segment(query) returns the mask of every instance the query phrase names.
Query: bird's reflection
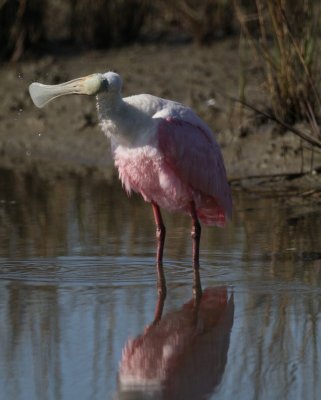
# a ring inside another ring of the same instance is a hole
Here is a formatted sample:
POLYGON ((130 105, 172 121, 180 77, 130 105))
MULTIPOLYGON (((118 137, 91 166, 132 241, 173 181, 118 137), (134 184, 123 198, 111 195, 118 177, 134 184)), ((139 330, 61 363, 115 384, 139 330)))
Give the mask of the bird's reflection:
POLYGON ((226 363, 230 337, 234 315, 234 305, 233 294, 229 295, 226 287, 206 288, 202 295, 199 284, 199 290, 194 291, 194 298, 182 306, 181 310, 173 311, 162 317, 162 313, 165 297, 165 292, 160 290, 153 323, 146 328, 144 333, 133 339, 128 340, 123 350, 119 373, 119 389, 116 398, 123 399, 176 399, 202 399, 212 392, 220 382, 223 375, 226 363))

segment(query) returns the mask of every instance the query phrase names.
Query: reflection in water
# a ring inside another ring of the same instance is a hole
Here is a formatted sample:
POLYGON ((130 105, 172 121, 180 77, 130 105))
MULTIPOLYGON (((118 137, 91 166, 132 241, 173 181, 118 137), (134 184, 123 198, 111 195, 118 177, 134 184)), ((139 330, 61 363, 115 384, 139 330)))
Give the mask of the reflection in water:
POLYGON ((119 374, 119 398, 134 399, 152 398, 174 400, 202 399, 209 395, 220 382, 225 368, 234 314, 234 307, 233 294, 229 300, 226 287, 207 288, 198 304, 194 299, 184 305, 180 310, 168 313, 157 322, 146 328, 144 333, 134 339, 127 342, 123 350, 119 374))
MULTIPOLYGON (((155 258, 155 230, 152 212, 144 207, 144 202, 134 194, 129 201, 117 178, 112 182, 106 182, 77 179, 62 179, 51 182, 29 176, 25 177, 0 170, 0 257, 18 258, 21 252, 21 257, 44 257, 74 255, 82 254, 87 256, 101 254, 128 256, 147 252, 155 258), (150 247, 154 244, 154 250, 150 247)), ((170 247, 170 239, 179 223, 169 220, 167 223, 169 232, 167 253, 176 254, 176 258, 187 255, 191 250, 185 245, 190 243, 189 235, 182 237, 178 246, 170 247)), ((186 217, 177 215, 182 221, 182 226, 189 226, 189 222, 186 217)))
MULTIPOLYGON (((0 172, 0 397, 9 400, 91 400, 110 399, 116 393, 122 397, 136 395, 117 380, 122 350, 130 337, 137 337, 153 318, 157 294, 154 256, 155 244, 152 216, 142 201, 134 196, 128 201, 118 182, 99 182, 88 179, 62 179, 51 182, 0 172)), ((267 399, 318 400, 321 392, 321 209, 309 204, 292 207, 278 199, 258 197, 240 193, 235 195, 235 211, 233 222, 224 229, 204 228, 201 249, 201 275, 204 288, 233 287, 235 309, 232 330, 226 329, 221 348, 221 363, 211 367, 215 374, 208 377, 204 360, 193 369, 200 373, 192 382, 184 378, 191 376, 189 359, 196 364, 208 341, 224 336, 224 329, 214 321, 212 326, 205 309, 198 325, 192 318, 192 303, 182 306, 190 298, 193 278, 188 218, 177 214, 165 216, 168 232, 165 267, 168 289, 163 318, 140 335, 140 346, 155 344, 155 357, 167 356, 167 362, 156 369, 164 381, 153 394, 164 397, 179 381, 181 386, 201 382, 203 388, 199 395, 211 392, 210 400, 240 399, 245 400, 267 399), (170 349, 161 334, 168 328, 170 349), (181 336, 175 348, 175 329, 181 336), (179 329, 186 323, 186 331, 179 329), (193 328, 197 332, 191 340, 193 328)), ((232 318, 232 303, 224 308, 218 306, 213 314, 227 319, 232 318)), ((207 356, 219 357, 219 349, 214 355, 214 344, 207 356)))

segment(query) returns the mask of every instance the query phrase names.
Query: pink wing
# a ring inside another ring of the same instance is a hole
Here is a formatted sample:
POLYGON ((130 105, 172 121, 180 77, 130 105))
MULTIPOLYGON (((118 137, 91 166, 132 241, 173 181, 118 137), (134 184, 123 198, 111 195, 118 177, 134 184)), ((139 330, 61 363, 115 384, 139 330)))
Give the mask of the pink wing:
POLYGON ((160 119, 158 130, 158 145, 168 164, 179 177, 194 190, 198 191, 207 198, 213 198, 217 204, 224 212, 229 217, 231 217, 232 209, 232 201, 230 188, 227 179, 223 160, 220 149, 209 129, 206 125, 198 125, 196 119, 196 124, 181 119, 173 118, 160 119))

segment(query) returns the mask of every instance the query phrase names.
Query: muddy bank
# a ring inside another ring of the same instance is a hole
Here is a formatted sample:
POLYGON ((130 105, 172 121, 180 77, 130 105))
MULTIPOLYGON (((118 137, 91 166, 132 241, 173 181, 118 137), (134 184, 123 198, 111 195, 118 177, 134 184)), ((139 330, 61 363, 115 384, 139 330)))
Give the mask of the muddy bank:
MULTIPOLYGON (((193 107, 215 132, 221 145, 230 179, 235 186, 260 187, 299 187, 305 190, 321 187, 320 171, 321 163, 320 153, 313 152, 290 132, 280 133, 280 129, 274 123, 255 117, 228 99, 226 95, 238 96, 239 55, 237 41, 230 40, 207 47, 198 47, 193 45, 169 46, 138 46, 101 52, 89 52, 72 56, 46 57, 39 60, 1 66, 0 73, 1 84, 0 88, 2 101, 0 105, 0 167, 24 173, 36 173, 45 177, 51 177, 69 174, 83 175, 92 174, 98 177, 109 177, 113 172, 108 142, 98 128, 94 98, 75 96, 64 97, 39 110, 34 107, 28 95, 28 84, 35 80, 47 83, 56 83, 91 73, 113 70, 121 74, 124 80, 124 95, 147 93, 180 101, 193 107), (266 175, 278 175, 272 179, 259 178, 266 175), (244 181, 248 176, 257 178, 244 181), (301 172, 308 173, 302 177, 301 172)), ((257 71, 251 64, 246 92, 248 101, 259 105, 264 103, 263 92, 260 88, 261 80, 257 71)))

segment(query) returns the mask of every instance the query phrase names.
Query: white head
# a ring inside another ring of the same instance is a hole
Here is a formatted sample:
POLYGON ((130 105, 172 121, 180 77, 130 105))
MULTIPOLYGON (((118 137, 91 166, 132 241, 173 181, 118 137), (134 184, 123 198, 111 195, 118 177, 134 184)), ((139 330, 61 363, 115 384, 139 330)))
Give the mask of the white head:
POLYGON ((102 75, 103 76, 103 80, 106 84, 107 88, 106 92, 109 93, 113 93, 117 94, 121 93, 123 83, 121 77, 117 73, 113 72, 107 72, 102 75))
POLYGON ((29 87, 29 93, 34 103, 37 107, 41 108, 50 101, 56 98, 64 95, 75 94, 97 95, 105 93, 114 96, 119 96, 122 88, 122 80, 120 76, 113 72, 108 72, 103 74, 99 73, 94 74, 56 85, 46 85, 36 82, 32 83, 29 87))

